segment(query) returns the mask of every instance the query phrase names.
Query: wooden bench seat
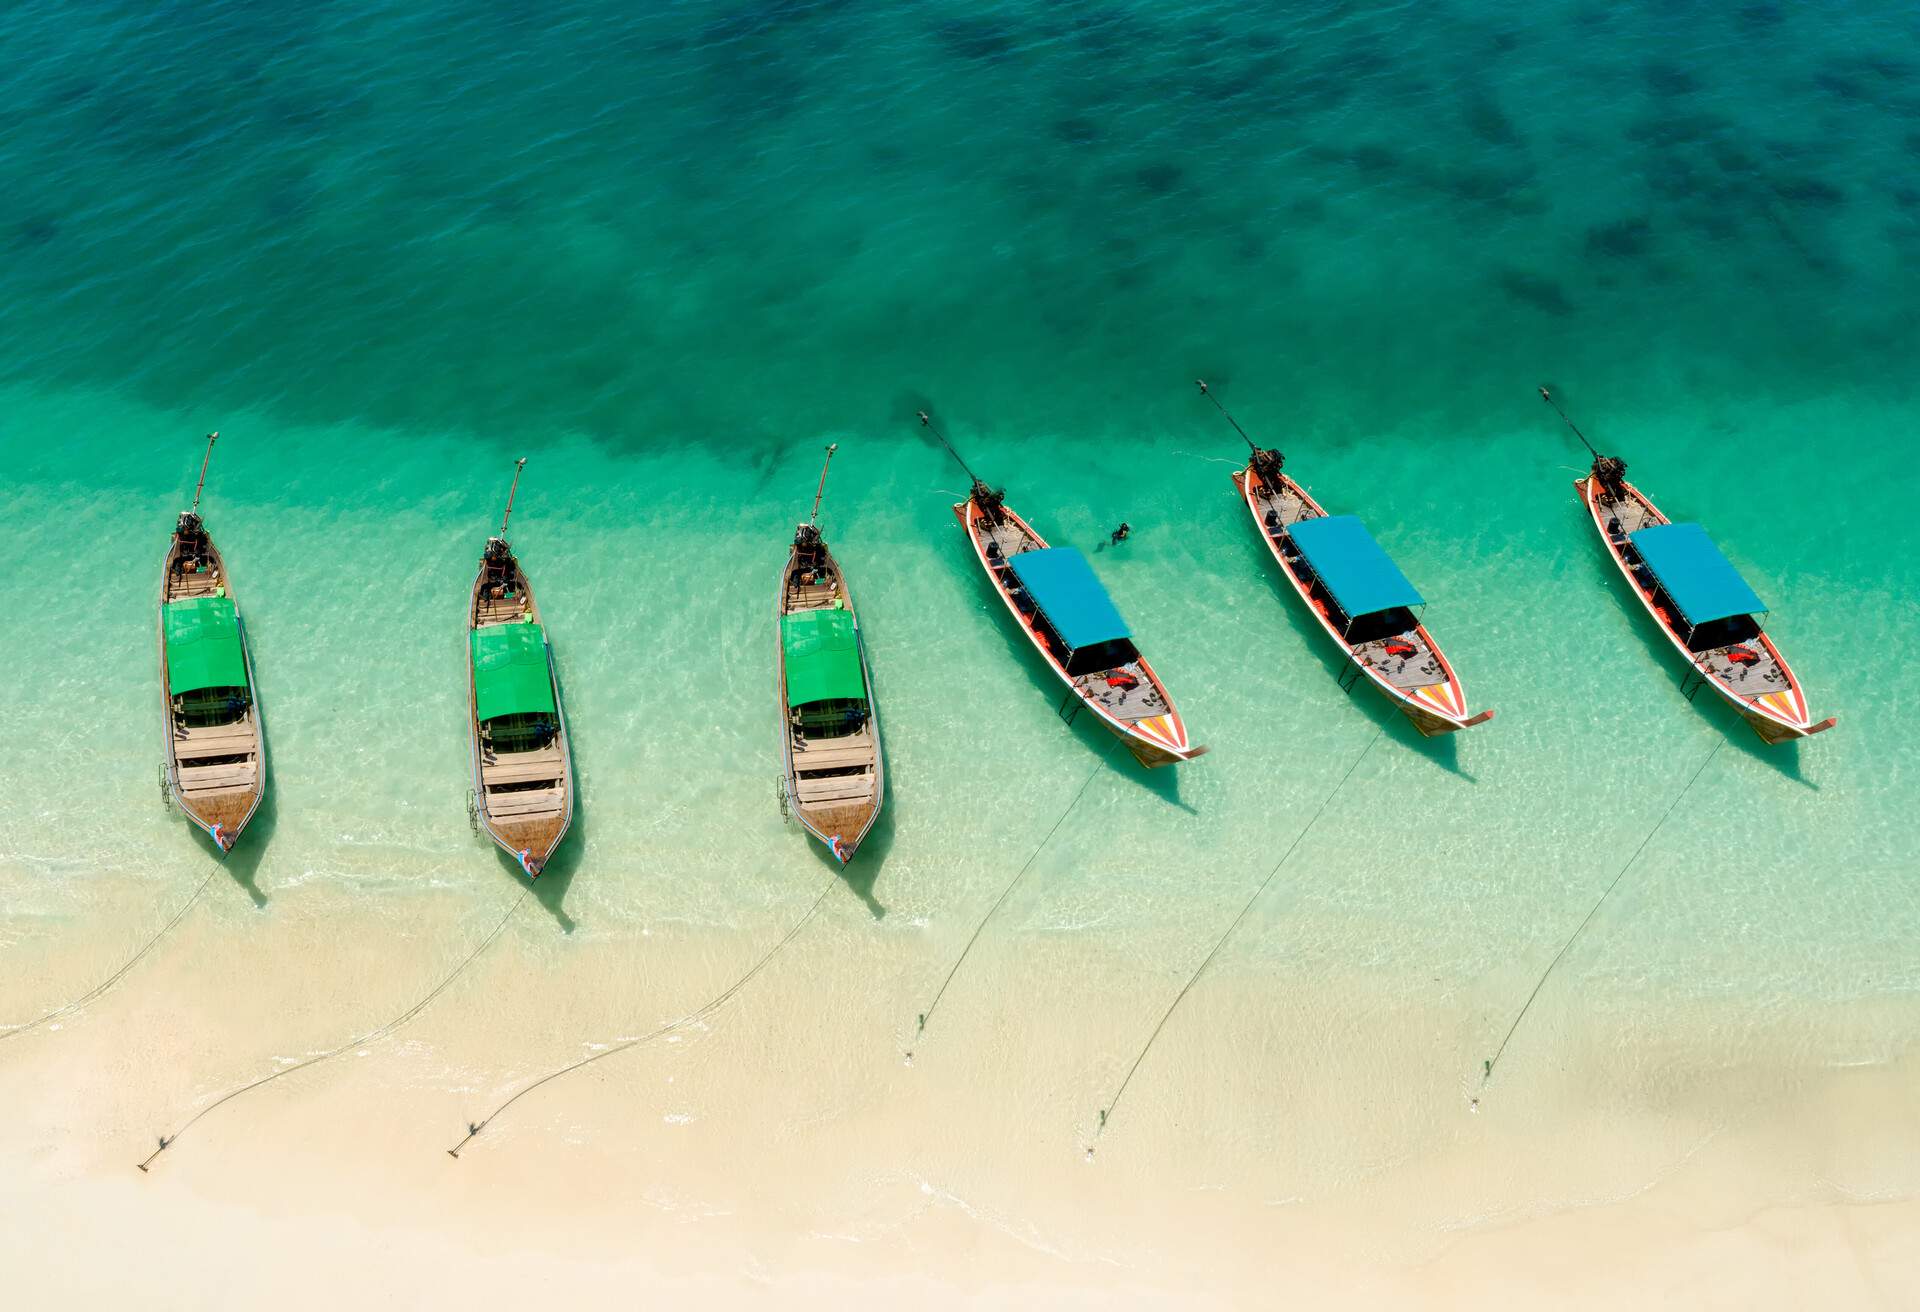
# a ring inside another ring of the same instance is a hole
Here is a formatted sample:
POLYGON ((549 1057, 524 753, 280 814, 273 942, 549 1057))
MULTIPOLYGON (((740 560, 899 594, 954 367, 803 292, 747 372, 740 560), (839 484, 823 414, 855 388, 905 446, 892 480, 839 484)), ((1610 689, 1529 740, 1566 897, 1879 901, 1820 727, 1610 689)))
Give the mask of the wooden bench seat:
POLYGON ((561 792, 557 790, 526 790, 502 793, 488 792, 485 801, 487 813, 495 819, 505 819, 523 815, 553 813, 562 809, 563 799, 561 792))
POLYGON ((181 791, 201 791, 237 787, 251 787, 254 782, 254 768, 251 763, 194 767, 183 766, 178 770, 181 791))
POLYGON ((872 796, 874 776, 870 773, 822 778, 801 778, 798 783, 798 800, 803 803, 858 799, 872 796))
POLYGON ((482 759, 482 779, 489 785, 512 782, 524 782, 546 778, 558 780, 565 775, 564 761, 556 754, 537 754, 531 759, 515 759, 517 754, 505 754, 492 763, 482 759))
POLYGON ((206 735, 196 732, 184 739, 175 739, 175 757, 183 762, 196 758, 226 755, 251 754, 255 747, 255 735, 249 729, 229 734, 206 735))
POLYGON ((802 771, 839 768, 871 764, 874 759, 871 746, 859 747, 816 747, 794 753, 795 768, 802 771))

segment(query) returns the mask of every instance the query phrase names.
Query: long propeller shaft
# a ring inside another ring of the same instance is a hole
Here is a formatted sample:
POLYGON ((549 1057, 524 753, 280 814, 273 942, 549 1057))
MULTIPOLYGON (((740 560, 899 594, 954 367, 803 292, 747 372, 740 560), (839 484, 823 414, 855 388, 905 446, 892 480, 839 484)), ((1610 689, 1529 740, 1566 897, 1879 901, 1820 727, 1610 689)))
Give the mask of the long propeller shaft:
POLYGON ((1575 434, 1596 460, 1600 459, 1600 454, 1586 436, 1552 397, 1548 388, 1541 385, 1538 390, 1543 400, 1548 403, 1571 431, 1575 434))
POLYGON ((208 435, 206 452, 203 458, 203 463, 192 504, 192 512, 197 514, 197 509, 202 495, 213 448, 219 434, 216 430, 208 435))
POLYGON ((816 523, 820 505, 823 497, 825 484, 829 467, 834 454, 837 450, 837 443, 832 443, 826 449, 826 455, 808 522, 810 526, 816 523))
POLYGON ((499 535, 503 540, 506 536, 514 500, 521 474, 527 461, 524 456, 516 460, 515 472, 504 512, 499 535))
POLYGON ((928 410, 917 411, 917 416, 922 426, 930 431, 973 483, 977 485, 981 482, 936 425, 932 422, 928 410))
POLYGON ((1260 450, 1258 446, 1237 421, 1215 397, 1206 381, 1202 379, 1196 379, 1196 383, 1202 395, 1206 397, 1256 453, 1260 450))

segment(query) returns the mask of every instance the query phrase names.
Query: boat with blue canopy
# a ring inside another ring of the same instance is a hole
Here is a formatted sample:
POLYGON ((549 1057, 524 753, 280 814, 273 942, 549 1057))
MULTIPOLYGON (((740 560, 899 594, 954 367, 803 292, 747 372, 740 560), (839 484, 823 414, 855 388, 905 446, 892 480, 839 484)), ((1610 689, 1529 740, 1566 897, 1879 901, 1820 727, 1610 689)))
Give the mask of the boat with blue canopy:
POLYGON ((1341 680, 1346 688, 1363 676, 1395 703, 1424 736, 1435 736, 1482 724, 1493 717, 1493 710, 1469 713, 1463 683, 1420 618, 1425 599, 1356 516, 1328 514, 1284 469, 1284 456, 1278 450, 1259 448, 1224 408, 1202 379, 1198 387, 1249 444, 1250 460, 1231 477, 1248 513, 1284 577, 1350 665, 1341 680))
POLYGON ((862 637, 847 580, 816 525, 827 471, 838 444, 829 445, 810 519, 797 526, 776 595, 775 667, 783 762, 781 797, 782 813, 796 820, 843 865, 853 857, 878 818, 884 799, 884 769, 877 710, 862 637))
POLYGON ((1689 700, 1704 686, 1719 695, 1769 744, 1790 741, 1822 732, 1836 724, 1834 716, 1814 723, 1801 684, 1762 624, 1768 606, 1698 523, 1672 523, 1644 493, 1627 480, 1625 461, 1599 453, 1542 387, 1540 393, 1594 455, 1592 469, 1573 485, 1598 537, 1645 610, 1692 670, 1684 686, 1689 700))
POLYGON ((1699 524, 1670 522, 1641 528, 1628 534, 1629 540, 1674 605, 1678 617, 1687 627, 1691 648, 1704 627, 1738 617, 1764 614, 1768 608, 1699 524))
POLYGON ((524 460, 518 461, 500 531, 485 546, 471 592, 468 631, 472 785, 469 803, 471 819, 533 879, 538 877, 570 827, 574 808, 574 786, 565 716, 548 634, 528 576, 505 535, 524 460))
MULTIPOLYGON (((990 487, 967 471, 973 484, 967 498, 952 507, 978 562, 1016 624, 1067 689, 1061 711, 1091 709, 1144 766, 1152 768, 1195 759, 1209 749, 1190 741, 1186 726, 1162 682, 1133 642, 1133 634, 1083 554, 1074 548, 1054 548, 1005 503, 1004 493, 990 487)), ((920 413, 922 425, 932 428, 928 415, 920 413)))
POLYGON ((223 558, 197 512, 217 432, 208 441, 191 509, 179 515, 164 563, 159 605, 158 631, 165 751, 162 776, 165 793, 224 853, 232 847, 264 799, 266 776, 263 724, 244 623, 223 558))

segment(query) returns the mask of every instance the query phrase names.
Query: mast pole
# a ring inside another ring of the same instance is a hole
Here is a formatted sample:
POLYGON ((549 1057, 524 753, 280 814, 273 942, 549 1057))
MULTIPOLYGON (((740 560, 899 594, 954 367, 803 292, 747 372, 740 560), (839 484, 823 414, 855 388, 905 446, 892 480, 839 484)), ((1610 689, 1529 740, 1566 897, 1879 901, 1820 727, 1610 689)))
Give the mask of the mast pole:
POLYGON ((826 449, 826 455, 808 523, 810 527, 815 525, 819 509, 824 492, 824 487, 830 462, 837 449, 837 443, 831 443, 826 449))
POLYGON ((1601 459, 1600 454, 1584 434, 1552 397, 1547 386, 1538 386, 1539 394, 1555 411, 1567 426, 1583 443, 1595 460, 1601 459))
POLYGON ((213 448, 219 435, 217 431, 208 434, 207 447, 195 492, 190 513, 197 513, 197 508, 201 498, 213 448))
POLYGON ((513 503, 521 473, 527 461, 527 457, 521 457, 516 461, 515 473, 506 504, 501 526, 498 536, 504 540, 506 536, 508 523, 512 511, 513 503))
POLYGON ((919 410, 917 416, 921 425, 929 430, 963 470, 975 485, 981 485, 981 480, 972 471, 945 437, 937 426, 933 425, 928 410, 919 410))
POLYGON ((1227 420, 1247 443, 1252 451, 1258 454, 1260 449, 1241 426, 1212 393, 1206 381, 1202 379, 1195 379, 1199 390, 1227 420))

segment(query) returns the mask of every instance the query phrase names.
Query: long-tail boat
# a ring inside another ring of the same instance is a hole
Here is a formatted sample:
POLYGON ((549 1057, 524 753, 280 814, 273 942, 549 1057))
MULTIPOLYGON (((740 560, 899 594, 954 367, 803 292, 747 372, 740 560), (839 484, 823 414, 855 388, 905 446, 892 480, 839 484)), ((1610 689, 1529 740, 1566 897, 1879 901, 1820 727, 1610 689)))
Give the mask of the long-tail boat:
POLYGON ((809 521, 798 524, 777 593, 776 685, 782 729, 783 807, 843 864, 850 861, 876 821, 884 799, 884 772, 878 719, 862 636, 845 576, 818 529, 816 520, 835 443, 829 446, 809 521))
POLYGON ((191 509, 179 515, 165 558, 159 600, 158 630, 165 751, 164 775, 167 792, 185 814, 210 836, 223 853, 229 851, 257 810, 265 793, 266 765, 260 708, 244 627, 224 561, 197 512, 217 432, 210 435, 191 509))
POLYGON ((1190 742, 1185 725, 1162 682, 1132 641, 1131 631, 1081 552, 1071 547, 1054 548, 1005 502, 1004 492, 990 488, 972 473, 923 410, 918 416, 972 481, 968 497, 952 507, 984 572, 1016 624, 1081 707, 1092 710, 1144 766, 1151 768, 1192 760, 1210 749, 1190 742))
POLYGON ((1644 493, 1626 480, 1626 461, 1599 453, 1544 387, 1538 391, 1594 457, 1590 472, 1573 485, 1604 547, 1647 612, 1690 666, 1688 698, 1705 685, 1725 699, 1766 743, 1775 744, 1821 733, 1837 723, 1833 716, 1814 724, 1801 683, 1762 626, 1765 604, 1698 523, 1672 523, 1644 493))
POLYGON ((530 879, 537 878, 567 831, 574 812, 574 787, 565 719, 551 649, 529 579, 505 537, 524 458, 519 459, 499 533, 487 540, 472 589, 468 628, 473 817, 503 850, 516 859, 530 879))
POLYGON ((1200 390, 1246 440, 1251 452, 1247 466, 1230 475, 1254 524, 1290 585, 1352 667, 1350 679, 1364 676, 1400 708, 1422 735, 1432 737, 1479 725, 1494 717, 1491 709, 1470 714, 1461 679, 1417 614, 1425 600, 1355 516, 1331 516, 1283 469, 1284 457, 1278 450, 1259 448, 1214 396, 1204 380, 1197 380, 1200 390))

